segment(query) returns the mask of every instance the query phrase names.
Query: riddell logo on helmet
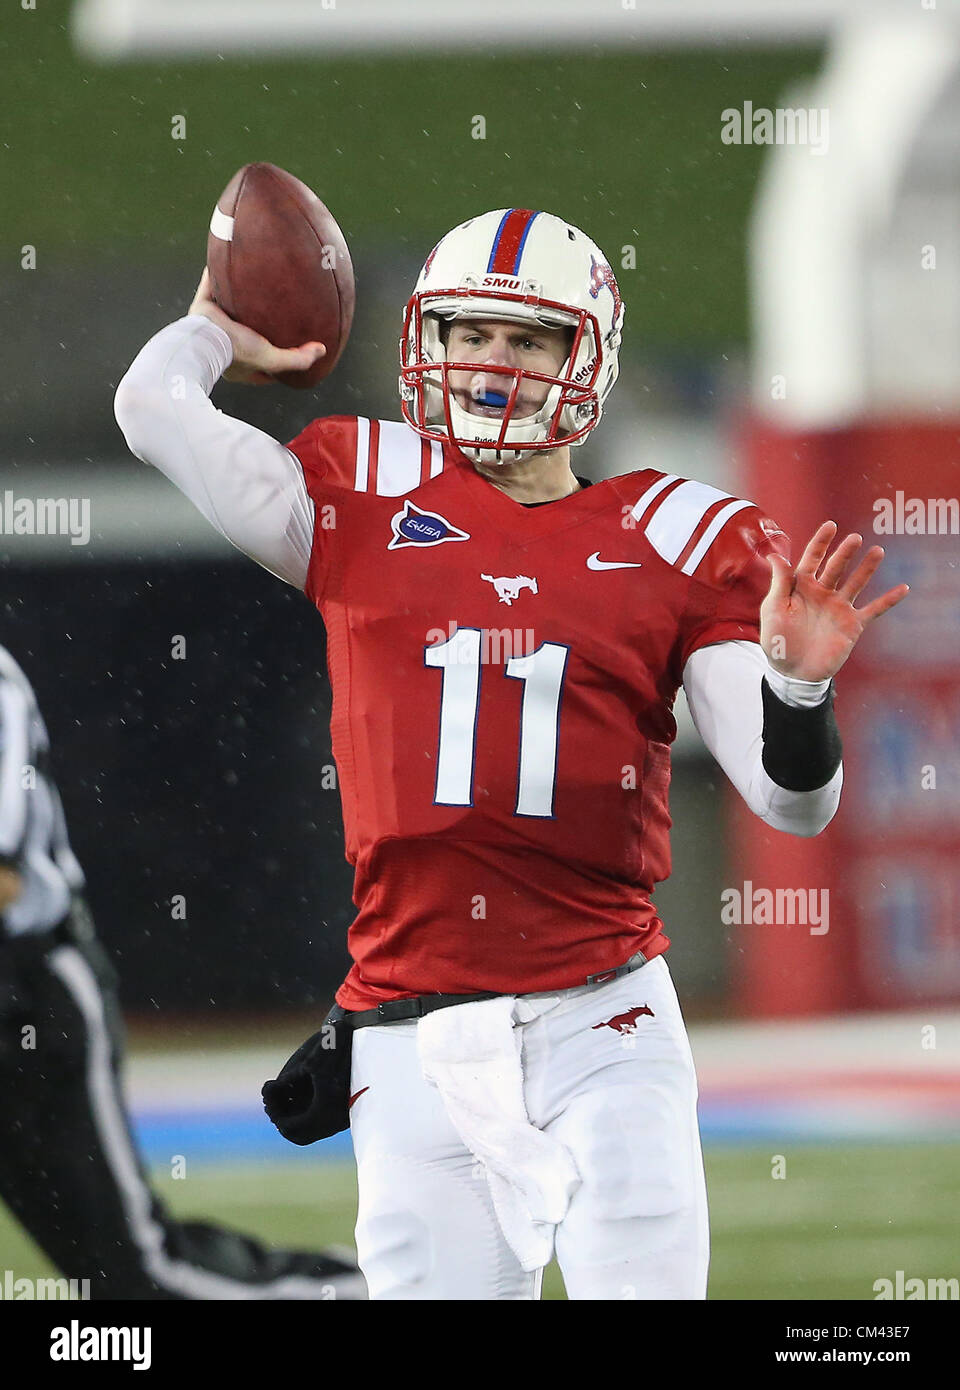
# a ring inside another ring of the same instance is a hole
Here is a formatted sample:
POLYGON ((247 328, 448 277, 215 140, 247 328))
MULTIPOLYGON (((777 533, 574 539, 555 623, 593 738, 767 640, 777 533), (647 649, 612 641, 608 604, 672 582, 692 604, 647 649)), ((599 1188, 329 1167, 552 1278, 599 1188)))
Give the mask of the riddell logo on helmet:
POLYGON ((520 289, 522 282, 519 278, 490 275, 484 277, 482 284, 484 288, 493 288, 507 290, 516 290, 520 289))

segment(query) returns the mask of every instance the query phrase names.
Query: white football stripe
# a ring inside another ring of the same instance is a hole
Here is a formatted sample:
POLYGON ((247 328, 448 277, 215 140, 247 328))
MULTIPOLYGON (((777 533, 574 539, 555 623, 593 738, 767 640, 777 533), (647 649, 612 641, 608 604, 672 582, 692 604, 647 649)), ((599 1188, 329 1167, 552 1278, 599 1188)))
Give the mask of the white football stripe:
POLYGON ((732 516, 742 510, 755 504, 745 500, 736 500, 721 509, 713 519, 682 568, 682 572, 689 575, 693 575, 701 560, 718 533, 732 516))
POLYGON ((357 417, 357 436, 356 457, 355 490, 359 492, 367 492, 368 484, 368 464, 370 421, 365 417, 357 417))
POLYGON ((677 481, 678 475, 667 474, 649 487, 641 496, 631 510, 631 515, 639 521, 652 500, 671 484, 677 481))
POLYGON ((685 481, 660 504, 645 531, 647 538, 660 555, 669 563, 674 563, 687 545, 707 510, 718 501, 732 495, 708 485, 694 481, 685 481))
POLYGON ((430 442, 430 459, 429 478, 437 477, 443 470, 443 452, 441 444, 438 441, 434 440, 430 442))
POLYGON ((210 223, 210 232, 219 239, 226 241, 232 241, 234 232, 234 218, 223 213, 218 206, 215 206, 210 223))
POLYGON ((400 496, 412 491, 420 485, 422 457, 421 438, 406 423, 393 421, 381 421, 377 467, 377 494, 383 496, 400 496))

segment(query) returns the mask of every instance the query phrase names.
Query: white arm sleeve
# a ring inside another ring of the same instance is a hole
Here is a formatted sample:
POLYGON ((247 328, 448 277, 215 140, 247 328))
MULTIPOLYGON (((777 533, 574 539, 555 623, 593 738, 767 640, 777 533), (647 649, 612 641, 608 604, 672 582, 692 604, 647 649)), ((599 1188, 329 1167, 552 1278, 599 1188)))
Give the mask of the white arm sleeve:
POLYGON ((229 335, 203 316, 193 314, 168 325, 146 343, 117 387, 114 404, 115 418, 133 454, 162 471, 230 542, 276 576, 301 589, 306 581, 314 531, 314 509, 298 459, 280 442, 252 426, 222 413, 208 399, 214 385, 233 358, 229 335))
POLYGON ((830 682, 812 683, 788 680, 772 670, 759 644, 747 641, 728 641, 700 648, 690 656, 683 673, 683 686, 693 720, 705 744, 752 811, 773 828, 800 836, 814 836, 824 829, 837 810, 843 779, 842 763, 828 783, 815 791, 792 791, 779 787, 767 774, 761 762, 763 715, 760 680, 766 675, 776 695, 790 704, 817 704, 825 695, 830 682))

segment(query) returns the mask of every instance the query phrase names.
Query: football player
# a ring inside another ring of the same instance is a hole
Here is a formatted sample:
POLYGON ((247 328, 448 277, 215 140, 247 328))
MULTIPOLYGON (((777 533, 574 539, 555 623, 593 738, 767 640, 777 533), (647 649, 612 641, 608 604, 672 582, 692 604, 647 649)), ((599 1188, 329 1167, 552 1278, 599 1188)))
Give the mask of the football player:
POLYGON ((544 1266, 555 1250, 570 1298, 702 1299, 707 1291, 708 1225, 692 1056, 664 954, 669 942, 650 895, 670 871, 668 795, 674 699, 682 684, 702 738, 752 810, 779 831, 815 836, 834 816, 843 779, 831 681, 867 624, 905 596, 902 585, 858 609, 853 605, 883 557, 877 546, 856 564, 861 538, 824 523, 793 566, 782 530, 751 501, 651 468, 591 484, 572 470, 571 450, 596 428, 616 377, 625 311, 614 274, 598 246, 563 217, 509 208, 476 216, 446 235, 429 255, 406 308, 400 346, 400 421, 341 416, 316 419, 287 446, 212 407, 208 396, 221 375, 257 384, 313 363, 323 345, 280 351, 214 305, 205 272, 188 315, 160 331, 141 351, 116 391, 115 415, 133 453, 160 468, 237 547, 308 597, 324 619, 333 696, 332 733, 357 912, 348 936, 353 966, 335 998, 353 1038, 350 1119, 359 1176, 358 1253, 372 1299, 536 1299, 544 1266))
POLYGON ((204 1221, 177 1221, 151 1190, 130 1127, 121 1085, 124 1033, 114 966, 98 940, 84 896, 85 877, 71 849, 59 793, 51 775, 49 737, 30 682, 10 653, 0 646, 0 1199, 66 1278, 88 1282, 92 1299, 181 1300, 357 1300, 366 1297, 362 1277, 349 1261, 333 1253, 272 1249, 245 1235, 204 1221))

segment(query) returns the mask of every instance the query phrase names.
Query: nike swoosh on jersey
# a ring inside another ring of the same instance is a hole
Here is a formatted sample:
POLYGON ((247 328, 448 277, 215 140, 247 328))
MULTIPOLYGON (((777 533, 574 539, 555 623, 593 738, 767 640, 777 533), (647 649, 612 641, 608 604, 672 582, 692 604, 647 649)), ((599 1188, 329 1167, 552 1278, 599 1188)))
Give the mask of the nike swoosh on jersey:
POLYGON ((586 563, 587 567, 592 570, 603 570, 625 568, 637 568, 642 567, 641 562, 606 562, 599 560, 599 551, 587 558, 586 563))

